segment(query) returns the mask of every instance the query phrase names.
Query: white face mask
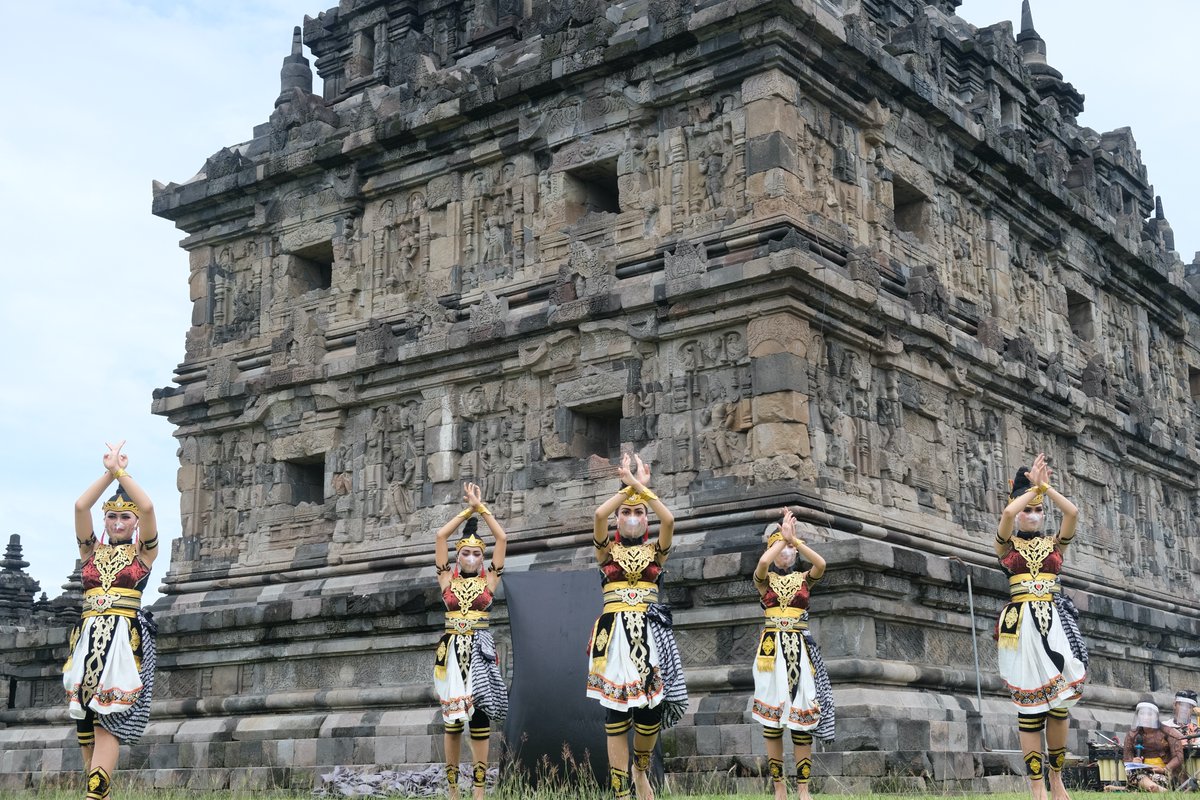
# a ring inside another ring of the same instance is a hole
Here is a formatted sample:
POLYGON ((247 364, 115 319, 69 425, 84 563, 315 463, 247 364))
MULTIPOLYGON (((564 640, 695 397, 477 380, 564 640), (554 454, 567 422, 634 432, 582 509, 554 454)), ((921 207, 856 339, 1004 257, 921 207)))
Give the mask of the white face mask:
POLYGON ((1031 531, 1039 529, 1044 521, 1044 512, 1021 512, 1021 530, 1031 531))
POLYGON ((776 566, 780 568, 791 568, 795 563, 797 555, 796 548, 789 546, 785 546, 776 557, 775 562, 776 566))
POLYGON ((481 554, 475 553, 459 552, 458 561, 460 571, 470 573, 477 573, 482 565, 483 559, 481 554))
POLYGON ((645 518, 630 514, 630 515, 618 515, 618 529, 621 536, 628 539, 636 538, 640 538, 645 535, 647 528, 647 523, 645 518))

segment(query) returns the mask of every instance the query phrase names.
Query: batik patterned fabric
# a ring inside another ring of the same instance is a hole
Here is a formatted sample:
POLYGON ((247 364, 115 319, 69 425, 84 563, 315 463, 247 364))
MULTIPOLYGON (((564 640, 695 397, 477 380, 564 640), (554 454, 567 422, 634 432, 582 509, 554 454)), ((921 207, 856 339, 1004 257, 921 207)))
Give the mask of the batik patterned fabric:
POLYGON ((1086 678, 1088 654, 1077 623, 1077 612, 1069 599, 1062 592, 1058 577, 1062 566, 1062 555, 1054 549, 1052 537, 1014 538, 1012 550, 1000 560, 1009 576, 1011 602, 1003 608, 997 623, 998 665, 1002 679, 1009 690, 1012 701, 1023 714, 1040 714, 1058 708, 1069 708, 1079 701, 1086 678))
POLYGON ((140 738, 148 721, 156 668, 155 627, 151 614, 140 608, 141 594, 149 580, 150 569, 137 556, 134 544, 104 545, 98 546, 81 570, 85 594, 81 623, 71 631, 70 655, 64 666, 63 683, 71 719, 85 719, 89 709, 95 713, 97 722, 123 743, 132 744, 140 738))
POLYGON ((810 732, 828 742, 834 738, 834 709, 832 689, 820 651, 808 629, 809 583, 802 572, 779 573, 773 572, 768 575, 769 588, 763 598, 765 620, 753 671, 755 683, 752 717, 766 727, 810 732))
POLYGON ((447 609, 445 631, 437 646, 434 671, 434 687, 440 701, 444 722, 469 721, 477 708, 494 720, 502 720, 508 713, 508 693, 500 671, 494 640, 488 627, 488 613, 493 599, 483 576, 455 576, 442 596, 447 609))

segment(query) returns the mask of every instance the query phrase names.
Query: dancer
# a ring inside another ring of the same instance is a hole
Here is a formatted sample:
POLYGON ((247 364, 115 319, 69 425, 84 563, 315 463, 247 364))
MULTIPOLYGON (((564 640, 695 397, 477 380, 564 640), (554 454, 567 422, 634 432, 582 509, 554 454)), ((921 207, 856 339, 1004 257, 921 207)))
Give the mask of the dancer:
POLYGON ((834 709, 832 691, 827 672, 818 648, 808 630, 808 607, 811 587, 820 580, 826 569, 826 561, 795 535, 795 520, 790 509, 784 508, 781 522, 768 525, 763 537, 767 546, 753 573, 753 582, 760 596, 765 618, 754 670, 755 688, 752 715, 762 726, 775 800, 786 800, 787 794, 783 765, 783 731, 788 730, 793 745, 799 799, 808 800, 813 734, 826 741, 834 739, 834 709), (806 571, 799 569, 799 555, 813 565, 806 571))
POLYGON ((1078 613, 1070 599, 1062 593, 1059 578, 1066 549, 1075 536, 1078 508, 1050 485, 1051 471, 1043 454, 1038 454, 1031 468, 1022 467, 1016 474, 1010 493, 1010 503, 1003 509, 994 548, 1003 569, 1009 574, 1010 602, 1001 612, 996 631, 999 670, 1018 712, 1019 737, 1034 800, 1046 800, 1045 765, 1049 765, 1050 789, 1053 800, 1069 800, 1062 778, 1069 724, 1068 709, 1080 699, 1089 657, 1077 624, 1078 613), (1063 516, 1057 536, 1042 534, 1046 497, 1053 501, 1063 516), (1044 729, 1047 751, 1043 755, 1042 734, 1044 729))
POLYGON ((1126 734, 1123 745, 1123 758, 1126 763, 1144 764, 1145 768, 1137 769, 1126 766, 1128 789, 1152 792, 1166 792, 1172 788, 1172 777, 1180 773, 1184 763, 1184 749, 1182 737, 1177 730, 1163 728, 1160 723, 1158 707, 1153 703, 1143 702, 1136 705, 1134 727, 1126 734))
POLYGON ((158 533, 153 505, 141 486, 127 472, 129 461, 121 441, 102 456, 105 473, 88 487, 74 505, 75 534, 81 560, 84 600, 80 623, 70 633, 70 654, 64 666, 63 684, 67 695, 69 716, 75 720, 87 784, 85 797, 89 800, 107 800, 118 760, 119 745, 138 742, 148 722, 156 661, 155 628, 151 614, 141 609, 141 598, 158 552, 158 533), (116 492, 102 505, 104 540, 99 542, 93 531, 91 509, 114 480, 119 484, 116 492))
POLYGON ((599 701, 607 710, 605 723, 611 787, 617 800, 631 797, 628 733, 633 728, 633 783, 641 800, 650 800, 654 796, 648 777, 652 753, 660 730, 677 722, 688 706, 682 666, 671 627, 670 610, 658 602, 659 583, 672 541, 674 517, 649 486, 650 470, 639 457, 623 454, 618 474, 626 486, 598 507, 594 515, 594 547, 602 575, 604 608, 591 633, 587 696, 599 701), (658 538, 649 543, 648 513, 651 509, 659 518, 658 538), (617 539, 609 540, 609 517, 617 513, 617 539))
POLYGON ((491 722, 506 717, 508 704, 507 691, 500 673, 494 641, 488 628, 488 614, 502 573, 507 540, 505 532, 482 501, 479 487, 473 483, 464 483, 464 500, 467 507, 444 525, 436 534, 435 563, 439 585, 446 608, 445 631, 437 646, 434 683, 441 705, 445 725, 444 742, 449 798, 458 798, 459 765, 463 728, 468 725, 473 763, 472 788, 474 800, 484 798, 491 722), (483 517, 495 540, 490 571, 484 568, 485 543, 477 534, 478 520, 475 513, 483 517), (449 564, 448 544, 449 536, 465 522, 463 534, 456 544, 457 566, 449 564))

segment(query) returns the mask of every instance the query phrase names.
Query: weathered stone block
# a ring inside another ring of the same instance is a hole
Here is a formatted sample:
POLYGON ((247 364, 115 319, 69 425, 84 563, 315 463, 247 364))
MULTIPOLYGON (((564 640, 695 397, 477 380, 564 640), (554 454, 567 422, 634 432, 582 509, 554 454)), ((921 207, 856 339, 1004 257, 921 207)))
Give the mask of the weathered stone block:
POLYGON ((809 396, 796 392, 778 392, 773 394, 761 395, 752 398, 752 417, 754 424, 778 422, 798 422, 807 425, 809 421, 809 396))
POLYGON ((807 395, 809 391, 808 380, 808 362, 802 357, 796 354, 784 352, 777 352, 752 359, 751 364, 752 381, 756 395, 767 395, 785 391, 795 392, 807 395))
POLYGON ((757 458, 763 458, 778 453, 794 453, 802 458, 808 458, 810 442, 808 434, 808 426, 800 423, 764 423, 753 426, 750 435, 750 452, 757 458))

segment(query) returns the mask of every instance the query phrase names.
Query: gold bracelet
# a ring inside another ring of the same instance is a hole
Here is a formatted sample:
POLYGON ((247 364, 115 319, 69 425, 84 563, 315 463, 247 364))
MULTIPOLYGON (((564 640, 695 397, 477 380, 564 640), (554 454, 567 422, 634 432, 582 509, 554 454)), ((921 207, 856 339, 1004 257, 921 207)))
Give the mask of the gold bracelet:
POLYGON ((487 507, 487 506, 481 503, 477 513, 490 516, 492 513, 487 507))
POLYGON ((1037 490, 1040 495, 1045 495, 1051 488, 1049 484, 1045 482, 1038 483, 1037 490))
POLYGON ((659 499, 658 495, 648 488, 641 492, 642 497, 649 500, 657 500, 659 499))
POLYGON ((622 494, 628 497, 635 493, 634 487, 627 485, 618 491, 618 494, 622 494))
POLYGON ((784 540, 783 534, 777 531, 769 536, 767 543, 767 547, 769 548, 775 544, 784 540))
POLYGON ((462 510, 457 516, 459 518, 463 518, 465 519, 471 517, 475 512, 469 507, 462 510))
POLYGON ((115 471, 110 473, 113 478, 116 479, 129 475, 126 470, 122 468, 119 468, 115 471))

